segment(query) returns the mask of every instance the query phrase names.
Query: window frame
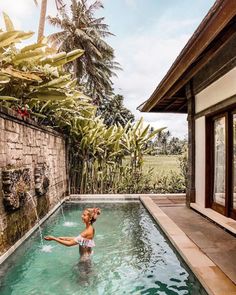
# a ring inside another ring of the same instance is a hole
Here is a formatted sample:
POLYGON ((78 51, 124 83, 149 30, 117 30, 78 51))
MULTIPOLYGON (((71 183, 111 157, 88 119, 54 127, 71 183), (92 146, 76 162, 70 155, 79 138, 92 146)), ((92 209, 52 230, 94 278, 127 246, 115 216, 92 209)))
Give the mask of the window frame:
POLYGON ((233 208, 233 148, 233 115, 236 114, 236 103, 230 106, 229 106, 210 114, 206 116, 206 143, 205 150, 206 148, 205 179, 205 208, 211 208, 216 211, 225 216, 231 218, 236 219, 236 208, 233 208), (218 118, 222 118, 220 117, 225 117, 225 152, 226 150, 225 159, 225 207, 213 201, 214 183, 214 171, 215 167, 214 158, 215 154, 214 141, 214 121, 218 118))

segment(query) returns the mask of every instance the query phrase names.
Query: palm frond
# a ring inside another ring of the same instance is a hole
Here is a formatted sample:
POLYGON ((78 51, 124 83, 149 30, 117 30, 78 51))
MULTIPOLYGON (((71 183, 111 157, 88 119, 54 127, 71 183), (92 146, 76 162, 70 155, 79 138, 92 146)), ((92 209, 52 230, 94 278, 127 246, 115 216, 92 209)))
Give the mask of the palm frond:
POLYGON ((93 15, 96 9, 97 10, 101 8, 105 8, 104 7, 101 1, 98 0, 96 1, 92 4, 89 6, 87 10, 89 14, 93 15))

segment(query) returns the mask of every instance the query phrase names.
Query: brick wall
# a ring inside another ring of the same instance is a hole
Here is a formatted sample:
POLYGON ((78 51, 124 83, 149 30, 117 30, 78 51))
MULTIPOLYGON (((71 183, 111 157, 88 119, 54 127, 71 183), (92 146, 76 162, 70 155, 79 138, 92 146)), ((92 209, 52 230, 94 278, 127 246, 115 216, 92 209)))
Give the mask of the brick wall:
POLYGON ((49 128, 39 126, 28 118, 24 120, 17 115, 12 111, 0 109, 0 256, 30 229, 36 222, 36 218, 32 200, 27 197, 22 205, 19 209, 9 213, 4 206, 2 184, 2 171, 9 169, 20 169, 29 168, 30 178, 30 183, 29 192, 32 195, 37 206, 38 215, 42 218, 55 204, 59 202, 59 199, 64 197, 67 189, 66 184, 66 153, 65 140, 62 135, 49 128), (35 189, 35 169, 41 165, 47 166, 47 174, 50 182, 47 193, 41 196, 36 196, 35 189))

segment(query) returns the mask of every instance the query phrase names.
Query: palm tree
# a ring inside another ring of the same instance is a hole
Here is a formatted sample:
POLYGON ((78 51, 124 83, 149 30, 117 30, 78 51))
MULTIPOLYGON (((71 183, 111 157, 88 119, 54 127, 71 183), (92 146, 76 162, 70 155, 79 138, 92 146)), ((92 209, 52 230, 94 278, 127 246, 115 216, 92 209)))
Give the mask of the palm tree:
POLYGON ((59 14, 55 17, 48 17, 50 24, 59 27, 62 31, 50 35, 50 40, 54 46, 58 47, 58 51, 69 51, 72 49, 81 49, 85 50, 84 56, 73 63, 73 72, 79 83, 85 85, 88 94, 96 100, 107 95, 111 95, 112 91, 113 91, 111 77, 115 75, 114 70, 119 69, 119 64, 114 61, 114 49, 106 43, 103 38, 113 35, 108 29, 108 25, 104 24, 104 17, 98 18, 94 17, 94 11, 100 8, 103 8, 101 1, 96 1, 89 5, 86 0, 71 0, 72 2, 70 7, 71 13, 68 14, 65 7, 59 10, 59 14))
POLYGON ((132 122, 135 120, 134 116, 129 109, 127 109, 124 105, 124 98, 123 96, 118 94, 111 97, 100 106, 99 111, 101 113, 101 117, 104 119, 104 123, 108 126, 116 125, 119 124, 124 127, 129 121, 132 122))
MULTIPOLYGON (((38 41, 39 43, 42 39, 44 34, 44 30, 46 17, 47 4, 47 0, 42 0, 41 3, 40 17, 38 31, 38 41)), ((64 5, 63 0, 55 0, 55 3, 58 10, 60 10, 64 5)), ((34 0, 34 2, 37 6, 38 4, 38 0, 34 0)))
POLYGON ((168 153, 167 147, 168 145, 169 139, 171 135, 169 129, 168 131, 160 132, 158 135, 157 141, 158 145, 160 145, 161 150, 161 154, 167 155, 168 153))

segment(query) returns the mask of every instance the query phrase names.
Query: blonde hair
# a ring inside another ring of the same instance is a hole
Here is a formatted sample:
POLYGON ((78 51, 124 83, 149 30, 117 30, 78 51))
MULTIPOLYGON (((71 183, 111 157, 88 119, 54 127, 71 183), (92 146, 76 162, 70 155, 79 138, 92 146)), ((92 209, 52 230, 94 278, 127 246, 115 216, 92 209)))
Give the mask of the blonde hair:
POLYGON ((89 215, 91 225, 92 224, 97 220, 98 215, 102 214, 101 213, 101 209, 99 208, 87 208, 83 211, 87 211, 89 215))

